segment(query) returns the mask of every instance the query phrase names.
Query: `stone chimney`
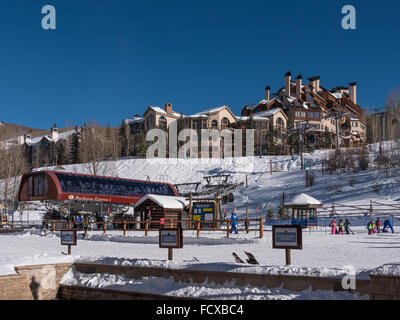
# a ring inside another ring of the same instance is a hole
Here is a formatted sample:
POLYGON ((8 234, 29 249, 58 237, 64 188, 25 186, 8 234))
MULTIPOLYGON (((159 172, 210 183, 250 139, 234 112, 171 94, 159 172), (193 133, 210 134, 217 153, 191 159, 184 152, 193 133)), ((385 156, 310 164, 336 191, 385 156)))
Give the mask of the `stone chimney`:
POLYGON ((287 95, 290 96, 291 84, 291 73, 290 71, 285 74, 285 90, 287 95))
POLYGON ((316 78, 314 77, 310 77, 312 78, 308 78, 308 79, 312 86, 312 92, 316 92, 316 78))
POLYGON ((58 131, 58 127, 57 129, 55 122, 53 126, 50 130, 51 132, 51 139, 54 140, 58 140, 59 135, 58 131))
POLYGON ((353 103, 357 104, 357 82, 353 82, 349 84, 350 86, 350 87, 349 91, 350 99, 353 103))
POLYGON ((301 99, 302 83, 302 76, 301 74, 297 76, 296 81, 296 97, 297 99, 301 99))
POLYGON ((270 86, 267 86, 265 89, 265 100, 268 101, 270 100, 270 86))
POLYGON ((315 79, 315 88, 316 86, 315 90, 317 93, 320 89, 320 76, 316 76, 315 79))
POLYGON ((163 110, 165 110, 167 114, 171 114, 172 112, 172 104, 168 103, 165 104, 165 109, 163 110))

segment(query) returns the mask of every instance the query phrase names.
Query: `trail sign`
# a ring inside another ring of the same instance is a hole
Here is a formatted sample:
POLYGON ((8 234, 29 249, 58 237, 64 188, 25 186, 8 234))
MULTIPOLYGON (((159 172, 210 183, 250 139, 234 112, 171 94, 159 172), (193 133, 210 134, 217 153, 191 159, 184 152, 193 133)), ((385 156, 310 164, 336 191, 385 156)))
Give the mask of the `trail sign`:
POLYGON ((272 235, 273 239, 272 243, 274 249, 285 249, 286 253, 286 265, 290 265, 291 261, 290 250, 293 249, 302 249, 302 227, 299 225, 272 225, 272 235))
POLYGON ((168 260, 173 260, 172 249, 175 248, 183 248, 183 235, 182 228, 169 228, 167 229, 160 229, 159 232, 159 247, 162 248, 168 248, 168 260))
POLYGON ((60 236, 61 238, 61 245, 67 245, 68 247, 68 254, 71 254, 71 246, 76 246, 77 244, 77 234, 76 230, 61 230, 60 236))
POLYGON ((165 225, 165 218, 160 218, 160 225, 165 225))

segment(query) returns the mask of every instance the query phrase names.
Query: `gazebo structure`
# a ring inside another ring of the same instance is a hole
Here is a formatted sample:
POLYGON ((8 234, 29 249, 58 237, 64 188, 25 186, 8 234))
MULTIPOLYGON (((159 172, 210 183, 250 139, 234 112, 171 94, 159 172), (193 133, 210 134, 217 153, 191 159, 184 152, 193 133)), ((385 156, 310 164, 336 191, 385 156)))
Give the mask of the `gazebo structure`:
POLYGON ((323 203, 320 201, 306 194, 302 193, 293 198, 291 203, 284 204, 284 209, 291 209, 291 219, 297 220, 297 224, 301 224, 303 226, 309 226, 316 225, 317 221, 317 209, 323 207, 323 203))

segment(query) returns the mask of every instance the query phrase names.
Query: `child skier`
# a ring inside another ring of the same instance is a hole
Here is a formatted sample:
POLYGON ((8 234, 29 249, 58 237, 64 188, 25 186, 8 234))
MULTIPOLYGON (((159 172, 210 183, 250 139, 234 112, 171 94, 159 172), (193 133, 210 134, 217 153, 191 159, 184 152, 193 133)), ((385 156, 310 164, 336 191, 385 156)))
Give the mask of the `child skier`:
POLYGON ((381 223, 379 217, 376 222, 376 225, 377 233, 381 233, 381 223))
POLYGON ((336 234, 336 225, 337 227, 336 222, 334 218, 331 222, 330 226, 331 228, 331 234, 336 234))
POLYGON ((376 225, 375 220, 372 220, 372 233, 375 234, 376 232, 376 225))
POLYGON ((342 219, 340 219, 339 224, 339 234, 343 234, 343 227, 344 225, 342 219))
POLYGON ((346 234, 350 234, 350 223, 348 219, 347 218, 344 224, 344 226, 346 233, 346 234))
POLYGON ((232 212, 231 219, 231 227, 230 234, 232 234, 232 231, 235 230, 235 234, 238 234, 237 227, 237 218, 238 220, 236 213, 234 212, 232 212))
POLYGON ((386 229, 390 228, 393 234, 394 232, 394 230, 390 220, 388 219, 384 221, 384 227, 382 231, 383 232, 385 233, 389 231, 386 229))
POLYGON ((372 234, 372 221, 370 221, 367 225, 368 233, 369 235, 372 234))

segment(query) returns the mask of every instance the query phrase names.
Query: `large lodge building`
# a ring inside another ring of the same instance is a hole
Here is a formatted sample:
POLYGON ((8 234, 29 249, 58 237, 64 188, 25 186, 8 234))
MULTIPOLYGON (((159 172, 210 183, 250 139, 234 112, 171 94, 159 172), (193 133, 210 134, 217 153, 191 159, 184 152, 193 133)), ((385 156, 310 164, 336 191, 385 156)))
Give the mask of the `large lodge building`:
POLYGON ((320 148, 336 148, 336 118, 338 122, 340 147, 353 147, 362 145, 366 143, 366 119, 364 109, 357 104, 357 85, 354 81, 347 87, 337 87, 329 90, 320 85, 320 75, 309 78, 306 84, 301 74, 293 80, 290 71, 284 75, 284 85, 275 93, 271 93, 271 88, 266 86, 264 99, 255 104, 248 104, 243 107, 240 116, 234 115, 228 106, 223 106, 207 110, 188 116, 172 110, 172 105, 169 103, 165 104, 165 108, 149 106, 142 117, 137 116, 131 120, 126 120, 131 126, 133 133, 142 130, 146 132, 153 128, 167 129, 171 122, 181 119, 185 128, 199 129, 251 128, 256 129, 255 137, 256 143, 262 145, 263 141, 269 139, 270 134, 274 133, 274 143, 287 148, 281 148, 282 154, 290 151, 287 145, 287 133, 289 129, 297 129, 303 126, 308 122, 307 131, 312 131, 318 135, 320 148))
MULTIPOLYGON (((309 78, 307 84, 299 74, 293 81, 291 73, 287 72, 284 77, 284 85, 273 94, 269 85, 265 89, 265 97, 256 104, 248 104, 243 107, 240 115, 235 115, 227 105, 202 111, 192 115, 187 115, 174 111, 171 103, 166 103, 164 108, 151 106, 147 108, 142 117, 137 115, 132 119, 128 119, 124 122, 129 125, 131 134, 135 135, 141 131, 145 133, 154 128, 159 128, 167 130, 172 122, 179 121, 178 129, 187 128, 198 130, 203 129, 232 130, 236 128, 245 129, 255 129, 255 154, 271 154, 271 144, 275 148, 273 154, 289 154, 297 144, 297 140, 289 146, 288 131, 292 129, 298 129, 308 123, 307 130, 315 133, 319 137, 317 148, 336 148, 336 119, 338 119, 339 137, 340 147, 353 147, 362 145, 366 143, 366 117, 363 108, 357 104, 357 85, 354 81, 347 87, 337 87, 329 90, 320 85, 320 75, 309 78)), ((3 146, 18 145, 24 145, 31 165, 40 166, 49 163, 57 163, 57 159, 50 159, 52 154, 56 154, 53 149, 65 149, 74 130, 59 133, 55 125, 50 130, 50 135, 33 138, 28 134, 3 142, 3 146)))

